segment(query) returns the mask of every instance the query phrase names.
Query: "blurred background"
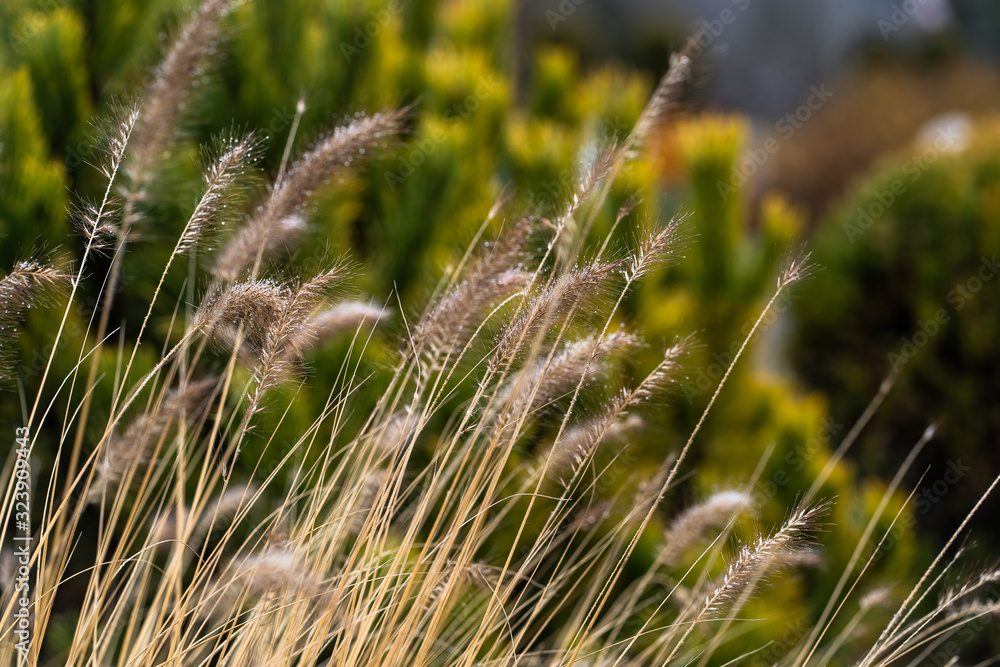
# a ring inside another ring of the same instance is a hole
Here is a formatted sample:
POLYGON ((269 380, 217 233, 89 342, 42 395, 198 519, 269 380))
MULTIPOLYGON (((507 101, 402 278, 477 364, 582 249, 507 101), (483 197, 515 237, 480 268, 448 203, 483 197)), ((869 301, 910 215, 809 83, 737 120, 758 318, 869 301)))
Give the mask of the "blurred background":
MULTIPOLYGON (((861 413, 887 373, 899 368, 900 380, 852 458, 864 474, 890 475, 930 421, 940 426, 940 435, 909 481, 927 487, 920 524, 946 538, 991 479, 1000 460, 1000 358, 996 284, 978 274, 996 275, 997 231, 995 118, 1000 102, 1000 4, 986 0, 855 0, 805 3, 779 0, 576 1, 523 3, 518 13, 519 39, 526 52, 556 43, 589 64, 623 59, 642 70, 661 72, 666 66, 665 54, 693 34, 700 68, 691 105, 692 115, 736 114, 746 122, 746 132, 729 174, 716 189, 723 200, 737 187, 748 202, 748 225, 760 224, 761 203, 779 194, 803 217, 804 233, 824 270, 805 286, 791 313, 785 348, 776 348, 769 366, 791 372, 801 385, 822 390, 836 419, 851 420, 861 413), (941 494, 930 490, 948 468, 965 470, 963 481, 941 494), (943 309, 941 328, 924 325, 943 309)), ((688 177, 670 139, 665 137, 658 176, 667 189, 688 177)), ((988 513, 977 522, 996 548, 1000 535, 988 513)))
MULTIPOLYGON (((574 173, 597 145, 626 137, 674 52, 692 35, 696 75, 681 108, 669 116, 615 186, 593 232, 596 243, 608 232, 619 204, 637 196, 631 227, 687 212, 692 246, 682 264, 659 271, 623 305, 622 319, 647 336, 649 349, 622 372, 643 372, 673 336, 694 334, 702 345, 690 361, 689 383, 651 417, 650 432, 632 444, 607 493, 635 485, 686 438, 754 318, 770 298, 781 259, 805 240, 822 270, 788 294, 723 393, 670 511, 717 489, 742 487, 756 468, 762 524, 780 521, 811 484, 888 377, 896 383, 848 456, 826 477, 822 495, 837 498, 835 539, 818 546, 816 567, 776 587, 761 611, 761 642, 800 614, 817 614, 898 465, 930 423, 938 431, 905 480, 914 500, 898 493, 881 529, 890 534, 872 569, 873 579, 900 582, 931 560, 1000 469, 1000 266, 1000 5, 992 0, 551 0, 518 3, 511 0, 259 0, 239 3, 226 21, 225 36, 184 112, 184 135, 164 158, 156 193, 143 204, 149 223, 130 252, 111 322, 140 322, 165 260, 198 192, 198 148, 226 128, 259 128, 270 137, 260 180, 273 178, 288 140, 299 153, 320 133, 358 112, 405 104, 415 105, 406 140, 319 194, 305 243, 282 260, 308 271, 328 256, 348 255, 361 267, 354 290, 381 303, 400 304, 410 322, 474 236, 496 198, 508 192, 511 211, 552 212, 569 193, 574 173), (298 102, 306 104, 298 132, 289 138, 298 102)), ((100 196, 103 178, 90 165, 100 148, 93 123, 114 101, 136 96, 192 6, 179 0, 0 0, 0 269, 43 249, 71 262, 82 254, 66 207, 100 196)), ((349 345, 330 343, 312 359, 310 379, 290 415, 259 430, 283 432, 287 447, 321 409, 349 345)), ((29 396, 48 355, 53 313, 29 312, 16 380, 29 396)), ((174 305, 191 301, 210 257, 169 278, 151 324, 152 335, 167 338, 174 305)), ((58 376, 71 369, 97 299, 105 266, 96 266, 70 322, 70 345, 55 355, 58 376)), ((404 327, 400 317, 371 344, 361 369, 376 378, 357 401, 373 400, 404 327)), ((1000 544, 995 518, 1000 499, 989 499, 973 522, 975 560, 992 561, 1000 544)), ((3 387, 0 421, 21 423, 17 385, 3 387)), ((95 407, 110 402, 110 381, 95 388, 95 407)), ((635 242, 631 229, 616 230, 617 248, 635 242)), ((150 351, 136 361, 139 371, 156 363, 150 351)), ((537 444, 520 453, 526 461, 545 449, 537 444)), ((109 353, 104 371, 114 378, 115 360, 109 353)), ((92 443, 105 423, 96 415, 92 443)))

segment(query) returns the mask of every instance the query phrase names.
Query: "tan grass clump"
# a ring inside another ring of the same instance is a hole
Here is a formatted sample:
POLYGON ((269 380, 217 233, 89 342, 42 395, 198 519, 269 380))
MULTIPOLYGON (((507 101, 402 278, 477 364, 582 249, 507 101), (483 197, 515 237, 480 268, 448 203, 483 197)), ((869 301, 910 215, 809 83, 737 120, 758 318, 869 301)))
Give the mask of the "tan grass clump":
MULTIPOLYGON (((621 250, 604 238, 590 251, 595 220, 606 214, 615 227, 633 224, 632 205, 605 211, 610 186, 656 125, 669 120, 691 75, 691 52, 678 55, 626 141, 586 151, 566 202, 527 216, 496 203, 469 251, 412 324, 404 313, 377 372, 367 374, 358 360, 373 326, 387 321, 387 309, 364 300, 340 301, 353 268, 341 261, 308 276, 271 259, 304 232, 315 193, 401 132, 408 111, 387 111, 360 118, 324 137, 279 175, 250 214, 236 213, 252 185, 260 142, 257 133, 226 135, 208 155, 201 197, 179 233, 141 325, 111 341, 108 328, 121 262, 145 196, 155 190, 159 155, 179 136, 181 106, 219 34, 218 22, 230 3, 206 0, 168 52, 142 103, 113 123, 102 204, 83 208, 80 225, 86 245, 61 322, 77 313, 80 283, 98 246, 113 237, 116 245, 100 315, 88 328, 68 370, 48 361, 27 419, 31 438, 56 438, 56 472, 36 497, 44 507, 29 560, 34 638, 26 661, 55 660, 62 665, 327 666, 620 665, 716 664, 715 651, 756 627, 740 613, 782 569, 816 564, 818 534, 832 503, 815 501, 816 487, 780 526, 745 543, 739 518, 754 509, 749 486, 716 493, 686 510, 666 512, 717 398, 781 293, 812 270, 804 253, 791 258, 691 432, 661 461, 640 455, 666 396, 682 378, 693 337, 678 337, 649 372, 618 373, 644 344, 622 320, 624 299, 660 267, 683 259, 683 216, 649 223, 621 250), (175 258, 195 249, 213 255, 208 285, 179 296, 160 348, 143 338, 157 323, 153 310, 175 258), (312 350, 333 336, 355 334, 341 367, 320 369, 332 383, 327 396, 301 395, 312 350), (204 235, 237 220, 243 224, 215 254, 204 235), (515 220, 495 239, 484 239, 489 223, 515 220), (119 172, 126 164, 130 178, 119 205, 119 172), (311 423, 295 432, 304 411, 314 408, 311 423), (58 654, 50 637, 65 636, 58 654)), ((857 632, 897 596, 883 582, 865 597, 854 592, 870 564, 860 557, 888 508, 906 468, 932 434, 928 431, 887 490, 817 625, 786 648, 788 665, 900 665, 939 638, 997 611, 995 567, 946 590, 935 605, 929 596, 958 560, 947 557, 964 524, 885 624, 874 644, 857 632)), ((0 326, 11 328, 40 289, 66 281, 64 273, 41 262, 24 262, 0 280, 0 326)), ((0 663, 18 661, 11 622, 0 640, 0 663)), ((6 507, 15 508, 18 479, 6 467, 6 507)), ((8 586, 3 618, 14 619, 22 599, 8 586)), ((4 553, 0 578, 9 585, 13 565, 4 553)), ((52 350, 66 341, 60 327, 52 350)))

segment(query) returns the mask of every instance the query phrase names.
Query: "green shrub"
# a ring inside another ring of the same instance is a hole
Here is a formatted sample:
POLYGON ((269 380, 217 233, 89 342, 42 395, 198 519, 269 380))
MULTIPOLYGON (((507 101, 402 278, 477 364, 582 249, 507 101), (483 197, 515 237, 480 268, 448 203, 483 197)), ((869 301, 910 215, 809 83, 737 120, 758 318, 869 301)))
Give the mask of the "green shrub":
MULTIPOLYGON (((990 477, 988 467, 976 463, 991 460, 1000 431, 1000 412, 985 408, 982 398, 998 394, 1000 373, 995 343, 1000 331, 1000 292, 997 288, 995 254, 1000 246, 998 207, 1000 200, 1000 145, 996 120, 979 123, 971 135, 949 141, 937 134, 928 145, 916 144, 890 159, 866 181, 824 223, 814 243, 817 259, 825 268, 793 304, 800 328, 792 354, 797 370, 807 382, 827 392, 837 414, 858 413, 884 377, 898 371, 898 382, 863 439, 859 459, 864 474, 879 474, 895 466, 930 421, 938 424, 942 442, 926 460, 930 466, 917 501, 918 510, 943 540, 976 497, 975 487, 990 477), (951 469, 959 465, 963 474, 942 488, 939 479, 951 469)), ((993 525, 985 516, 981 526, 993 525)))

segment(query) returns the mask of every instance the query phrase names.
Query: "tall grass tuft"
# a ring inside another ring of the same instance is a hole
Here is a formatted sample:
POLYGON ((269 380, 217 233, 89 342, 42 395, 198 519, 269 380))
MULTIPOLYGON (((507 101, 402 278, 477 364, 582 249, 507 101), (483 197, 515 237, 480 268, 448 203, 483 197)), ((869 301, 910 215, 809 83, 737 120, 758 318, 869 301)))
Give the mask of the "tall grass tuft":
MULTIPOLYGON (((181 100, 219 35, 217 21, 231 3, 206 0, 171 47, 142 99, 112 122, 104 202, 80 209, 85 251, 71 275, 35 259, 18 264, 0 282, 4 349, 14 352, 9 330, 42 288, 70 282, 60 322, 80 314, 79 287, 104 236, 115 245, 100 317, 90 321, 77 363, 61 378, 50 361, 24 414, 31 450, 47 436, 57 439, 55 473, 35 481, 29 589, 6 577, 0 660, 70 666, 652 665, 710 663, 720 644, 737 641, 752 620, 739 615, 750 599, 767 595, 768 581, 797 569, 822 531, 837 532, 828 514, 836 501, 807 499, 779 526, 754 532, 741 518, 757 510, 748 487, 720 492, 664 521, 659 520, 732 368, 731 364, 685 444, 654 471, 632 470, 627 483, 610 472, 648 416, 685 375, 684 361, 694 339, 680 336, 649 374, 633 379, 619 370, 643 343, 639 333, 619 324, 621 302, 656 266, 683 261, 684 217, 644 226, 632 251, 584 244, 612 183, 657 124, 668 122, 692 67, 686 51, 676 57, 627 141, 595 152, 555 216, 517 214, 499 201, 483 223, 511 219, 496 239, 475 243, 418 317, 342 295, 356 267, 336 260, 306 276, 274 257, 295 245, 309 221, 312 200, 340 171, 352 169, 403 131, 409 110, 384 110, 334 129, 279 174, 242 217, 232 213, 251 192, 262 139, 255 133, 226 135, 207 150, 202 195, 174 244, 144 319, 131 339, 107 336, 121 258, 135 250, 131 227, 154 222, 141 204, 158 179, 159 157, 179 134, 181 100), (309 379, 304 363, 320 341, 339 336, 359 350, 395 323, 397 336, 387 373, 366 377, 349 355, 340 369, 321 369, 339 382, 306 431, 274 458, 275 420, 300 406, 294 388, 309 379), (181 296, 161 349, 144 339, 151 312, 176 258, 186 254, 210 254, 211 269, 189 304, 181 296), (102 353, 116 360, 109 404, 92 402, 102 353), (351 418, 360 389, 376 381, 378 398, 357 427, 351 418), (20 609, 27 608, 32 641, 18 646, 20 609), (636 574, 640 544, 653 545, 653 565, 636 574), (228 235, 217 253, 203 247, 207 232, 228 235), (471 387, 471 399, 456 405, 452 398, 458 387, 471 387)), ((870 610, 893 603, 852 570, 817 628, 786 647, 787 664, 900 664, 962 626, 998 610, 988 586, 998 578, 994 568, 931 599, 957 561, 943 553, 899 606, 867 653, 857 654, 847 640, 870 610), (840 622, 859 603, 864 613, 840 622)), ((765 308, 732 361, 735 366, 779 295, 810 272, 807 253, 789 259, 765 308)), ((21 491, 10 464, 3 470, 8 520, 21 491)), ((0 544, 14 544, 10 520, 0 529, 0 544)), ((614 224, 634 224, 627 206, 614 224)), ((740 648, 748 661, 761 647, 740 648)))

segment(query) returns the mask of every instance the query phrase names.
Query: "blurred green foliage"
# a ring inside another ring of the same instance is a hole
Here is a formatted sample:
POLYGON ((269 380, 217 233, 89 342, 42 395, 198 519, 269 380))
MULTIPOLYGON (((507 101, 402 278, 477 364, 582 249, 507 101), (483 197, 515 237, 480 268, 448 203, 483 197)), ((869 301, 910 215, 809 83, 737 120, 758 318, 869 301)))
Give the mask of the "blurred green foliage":
MULTIPOLYGON (((940 443, 928 448, 918 472, 930 466, 915 503, 924 524, 944 542, 992 480, 996 448, 1000 435, 1000 360, 996 354, 1000 328, 1000 291, 997 280, 997 252, 1000 248, 1000 125, 995 119, 981 121, 974 128, 934 135, 892 156, 825 221, 814 244, 819 262, 825 267, 794 305, 800 328, 791 356, 799 373, 808 383, 827 392, 837 414, 856 413, 892 369, 901 373, 897 384, 860 443, 859 462, 868 474, 891 470, 931 421, 939 425, 940 443), (951 463, 962 467, 961 479, 940 484, 951 463)), ((995 535, 995 519, 980 516, 979 523, 985 535, 995 535)))
MULTIPOLYGON (((519 56, 508 47, 513 8, 510 2, 289 1, 244 3, 227 18, 227 38, 185 112, 186 135, 165 161, 166 184, 145 205, 157 225, 144 229, 127 258, 113 322, 140 322, 175 234, 194 205, 198 146, 226 127, 262 128, 270 138, 264 173, 276 174, 300 99, 306 104, 292 154, 351 114, 386 106, 414 104, 411 132, 403 145, 336 183, 316 204, 307 240, 285 260, 307 273, 329 256, 347 254, 365 269, 356 278, 357 288, 411 319, 473 237, 506 185, 515 198, 511 207, 551 214, 566 197, 580 156, 610 137, 623 136, 638 118, 654 79, 615 65, 584 73, 572 53, 552 47, 531 55, 526 80, 515 78, 519 56)), ((740 119, 711 117, 679 124, 674 130, 683 185, 661 193, 653 160, 641 155, 615 184, 592 232, 602 239, 620 205, 633 193, 642 197, 630 223, 691 211, 687 258, 657 273, 624 304, 623 318, 650 339, 649 353, 632 362, 648 370, 662 345, 679 333, 693 332, 703 344, 689 359, 689 383, 670 405, 655 411, 650 432, 629 447, 628 469, 606 493, 615 497, 683 444, 760 311, 774 293, 777 265, 802 227, 799 215, 778 197, 768 197, 755 212, 740 188, 723 196, 718 186, 744 148, 748 126, 740 119)), ((87 164, 97 147, 88 123, 91 112, 139 89, 186 10, 182 3, 127 0, 55 3, 0 1, 0 24, 13 27, 0 48, 0 229, 4 267, 43 244, 80 257, 64 213, 68 187, 86 199, 100 194, 101 179, 87 164)), ((835 327, 818 335, 820 318, 860 306, 877 313, 889 303, 911 304, 900 321, 929 316, 923 301, 937 286, 910 292, 908 276, 877 306, 864 290, 828 297, 798 290, 854 290, 857 258, 845 248, 821 283, 793 287, 787 301, 779 301, 745 362, 738 365, 696 444, 693 481, 680 496, 683 503, 719 489, 752 485, 765 524, 776 524, 821 472, 847 427, 832 423, 823 397, 798 394, 780 368, 780 336, 790 301, 799 304, 813 353, 807 366, 821 368, 828 341, 844 334, 844 319, 827 318, 835 327), (839 265, 844 277, 830 280, 839 265)), ((350 352, 346 341, 331 343, 312 358, 308 386, 286 388, 260 430, 278 429, 274 442, 249 442, 243 460, 277 460, 323 407, 334 375, 350 352), (282 410, 294 394, 299 398, 289 415, 282 410)), ((834 515, 839 540, 823 550, 824 566, 805 575, 812 587, 831 591, 885 486, 861 481, 843 462, 830 472, 819 496, 839 498, 834 515)), ((941 161, 912 192, 913 204, 892 209, 893 221, 936 205, 932 184, 965 193, 962 223, 972 227, 998 202, 986 190, 998 172, 993 162, 975 167, 963 157, 964 171, 952 176, 941 161)), ((804 580, 791 578, 746 612, 768 617, 747 641, 762 644, 825 601, 823 594, 807 598, 804 580)), ((170 338, 169 322, 203 280, 198 258, 169 276, 150 325, 155 341, 170 338)), ((371 340, 358 373, 374 377, 357 395, 358 406, 373 400, 398 339, 388 334, 371 340)), ((878 386, 877 366, 860 359, 844 403, 834 403, 837 420, 853 420, 878 386)), ((901 530, 871 575, 874 581, 911 561, 915 548, 908 530, 901 530)), ((959 256, 971 245, 938 226, 946 241, 926 238, 925 248, 954 247, 959 256)), ((67 350, 79 349, 89 312, 74 312, 67 350)), ((888 218, 864 238, 875 267, 888 247, 876 242, 888 218)), ((25 336, 25 359, 44 358, 46 335, 25 336)), ((625 226, 615 231, 613 246, 624 250, 635 239, 625 226)), ((649 540, 636 556, 643 566, 655 560, 656 540, 649 540)), ((110 380, 96 389, 95 411, 110 402, 110 380)), ((59 354, 54 372, 62 378, 76 358, 59 354)), ((34 334, 55 324, 40 314, 27 323, 34 334)), ((115 359, 106 354, 101 363, 106 378, 114 377, 115 359)), ((101 282, 91 277, 83 287, 93 303, 101 282)), ((38 373, 21 369, 28 396, 38 373)), ((989 305, 985 298, 970 305, 969 315, 989 305)), ((916 243, 916 235, 899 233, 900 243, 916 243)), ((152 358, 139 358, 137 371, 151 366, 152 358)), ((859 350, 880 349, 858 339, 859 350)), ((951 272, 921 278, 942 281, 951 272)), ((455 406, 468 397, 458 391, 455 406)))
POLYGON ((5 266, 12 266, 15 260, 35 251, 40 242, 65 236, 67 229, 65 222, 65 209, 68 199, 65 189, 65 177, 61 166, 50 156, 38 117, 34 110, 32 80, 25 67, 16 70, 0 71, 0 175, 0 237, 3 241, 0 255, 5 266))
MULTIPOLYGON (((764 619, 747 644, 803 630, 802 619, 821 612, 880 499, 885 485, 873 479, 863 482, 847 460, 827 470, 832 451, 862 411, 831 412, 822 393, 801 394, 785 366, 785 340, 793 304, 799 303, 812 278, 790 287, 772 307, 741 363, 737 364, 702 431, 694 451, 693 491, 700 497, 721 489, 747 487, 761 506, 763 523, 777 524, 821 475, 827 476, 816 497, 838 499, 829 523, 836 526, 837 540, 823 543, 816 553, 823 564, 808 573, 808 598, 802 581, 784 580, 765 600, 755 602, 746 611, 764 619)), ((749 130, 747 122, 739 117, 707 115, 668 129, 669 160, 677 162, 683 180, 671 195, 683 211, 689 211, 688 232, 692 239, 685 258, 647 281, 633 304, 633 318, 653 341, 680 332, 693 332, 702 345, 689 359, 688 383, 678 389, 674 404, 663 411, 665 422, 659 426, 679 439, 691 431, 762 310, 774 294, 782 261, 797 254, 797 239, 804 225, 803 215, 777 195, 767 195, 754 207, 745 188, 729 181, 735 164, 745 153, 749 130)), ((869 582, 890 578, 918 556, 909 518, 893 529, 890 547, 873 561, 869 582)), ((778 646, 758 664, 769 664, 784 655, 778 646)), ((890 506, 900 510, 904 499, 895 496, 890 506)), ((878 529, 889 530, 889 518, 878 529)))

